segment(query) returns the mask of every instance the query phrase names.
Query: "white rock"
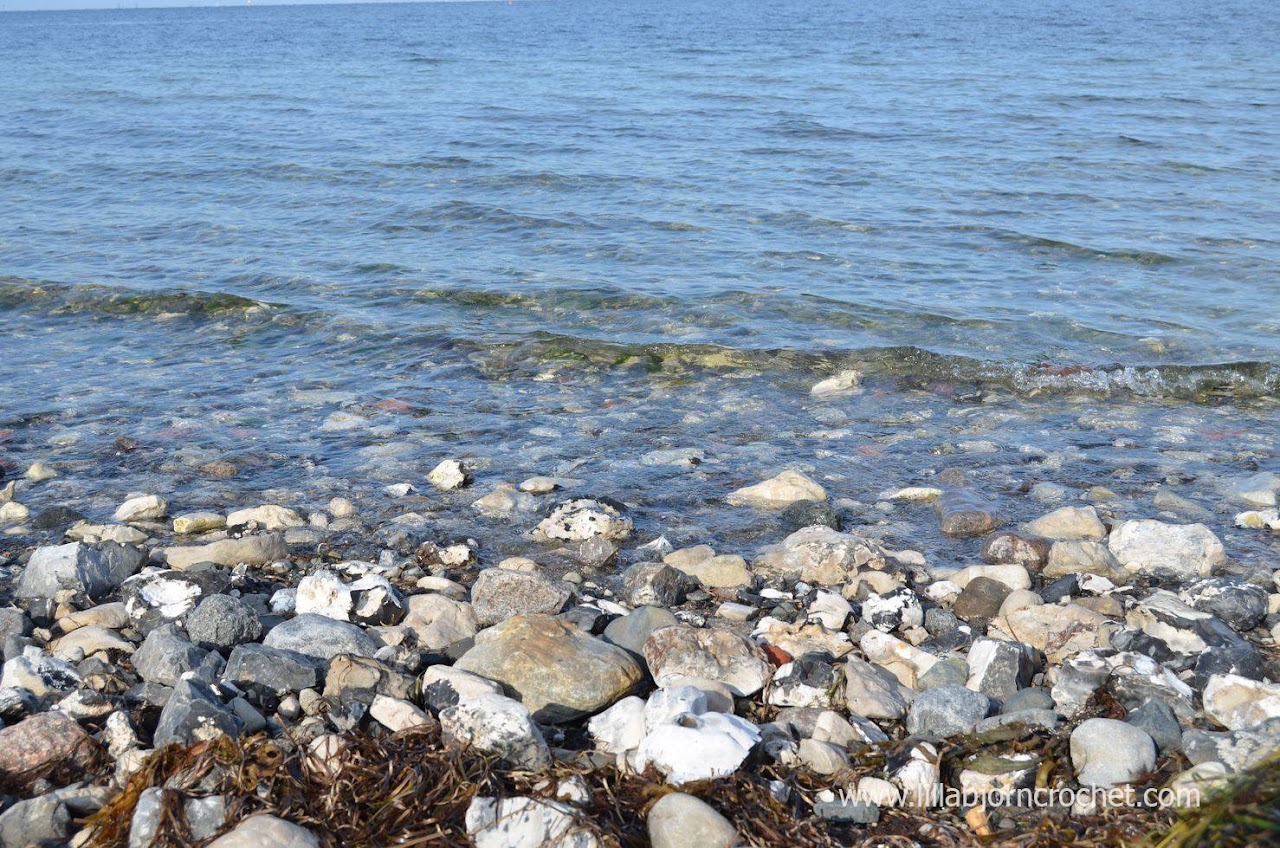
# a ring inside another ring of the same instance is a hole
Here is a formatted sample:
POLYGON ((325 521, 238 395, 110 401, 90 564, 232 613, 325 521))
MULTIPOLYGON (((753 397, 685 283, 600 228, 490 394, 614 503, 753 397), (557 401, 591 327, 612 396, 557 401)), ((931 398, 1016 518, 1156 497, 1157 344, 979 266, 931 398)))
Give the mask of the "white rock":
POLYGON ((59 476, 55 470, 43 462, 36 462, 29 466, 24 475, 26 479, 37 482, 55 478, 59 476))
POLYGON ((369 708, 369 715, 391 731, 396 732, 415 727, 432 725, 433 721, 427 714, 407 700, 376 694, 369 708))
POLYGON ((828 397, 844 395, 855 393, 860 387, 861 373, 856 370, 851 369, 840 371, 835 375, 819 382, 810 389, 811 396, 818 397, 828 397))
POLYGON ((819 623, 828 630, 841 631, 853 610, 850 602, 837 593, 819 590, 806 612, 807 619, 819 623))
POLYGON ((1077 779, 1082 786, 1108 788, 1132 782, 1154 767, 1156 755, 1155 743, 1147 733, 1134 725, 1113 719, 1095 718, 1082 722, 1072 733, 1070 739, 1070 755, 1077 779))
POLYGON ((455 459, 446 459, 438 464, 427 476, 428 481, 436 488, 442 491, 454 490, 463 487, 469 480, 469 476, 462 462, 455 459))
POLYGON ((1108 540, 1108 546, 1119 562, 1131 572, 1154 578, 1181 581, 1210 576, 1220 566, 1226 562, 1226 555, 1222 543, 1214 533, 1202 524, 1177 525, 1153 520, 1135 520, 1121 523, 1114 528, 1108 540))
POLYGON ((908 760, 891 774, 891 780, 901 790, 903 806, 926 809, 937 805, 941 799, 940 768, 940 759, 937 751, 932 744, 922 742, 911 745, 908 760))
POLYGON ((516 767, 529 770, 541 770, 550 764, 550 753, 545 740, 523 704, 501 695, 481 695, 443 710, 439 717, 444 736, 456 743, 473 747, 482 752, 495 754, 516 767))
POLYGON ((646 702, 637 696, 627 696, 603 712, 590 719, 587 726, 599 750, 611 754, 623 754, 638 749, 647 732, 645 722, 646 702))
POLYGON ((195 534, 225 528, 227 519, 219 513, 205 511, 184 513, 173 518, 173 529, 175 534, 195 534))
POLYGON ((0 525, 17 524, 26 521, 30 515, 29 509, 25 506, 15 501, 11 501, 0 504, 0 525))
POLYGON ((266 504, 255 507, 243 509, 232 512, 227 516, 226 525, 231 528, 255 523, 265 530, 280 530, 288 528, 305 526, 306 521, 298 512, 282 506, 271 504, 266 504))
POLYGON ((547 801, 524 797, 500 798, 476 796, 468 808, 465 819, 467 831, 476 848, 599 848, 599 840, 591 833, 579 830, 576 811, 569 805, 556 801, 547 801))
POLYGON ((1272 718, 1280 717, 1280 684, 1258 681, 1230 674, 1212 676, 1204 689, 1203 700, 1206 715, 1215 722, 1231 730, 1246 730, 1272 718))
POLYGON ((666 776, 668 783, 678 784, 732 774, 746 758, 753 746, 760 741, 760 734, 755 725, 735 716, 715 712, 699 715, 685 713, 671 723, 660 725, 648 734, 637 750, 636 758, 637 770, 643 771, 650 763, 666 776))
POLYGON ((323 569, 305 577, 299 582, 295 599, 295 609, 298 614, 314 613, 342 621, 349 621, 352 609, 352 596, 350 588, 333 572, 323 569))
POLYGON ((346 498, 340 497, 333 497, 328 505, 328 510, 331 516, 335 519, 355 518, 357 514, 357 510, 353 502, 346 498))
POLYGON ((1080 507, 1066 506, 1049 513, 1029 523, 1026 528, 1031 534, 1054 540, 1100 540, 1106 538, 1107 532, 1093 505, 1080 507))
POLYGON ((118 522, 145 521, 163 518, 167 512, 168 506, 166 499, 156 495, 137 495, 129 498, 116 509, 112 519, 118 522))
POLYGON ((1261 529, 1280 530, 1280 509, 1270 508, 1271 509, 1252 510, 1239 513, 1233 518, 1236 526, 1248 529, 1261 529))
POLYGON ((901 803, 902 797, 900 790, 890 782, 880 778, 865 776, 858 780, 855 791, 856 799, 882 807, 895 807, 901 803))
POLYGON ((648 814, 647 827, 652 848, 730 848, 737 843, 738 835, 732 823, 704 801, 683 793, 666 794, 655 803, 648 814))
POLYGON ((821 485, 797 471, 787 470, 772 478, 757 484, 739 489, 728 496, 726 500, 732 505, 746 505, 770 508, 780 508, 801 500, 825 501, 828 495, 821 485))
POLYGON ((876 630, 871 630, 864 634, 859 643, 868 660, 887 669, 905 686, 915 688, 918 679, 938 662, 937 656, 910 645, 904 641, 876 630))
POLYGON ((534 532, 535 539, 546 542, 562 541, 577 542, 600 536, 613 541, 621 541, 631 534, 632 522, 621 516, 615 508, 607 504, 592 499, 577 499, 559 505, 537 527, 534 532))
POLYGON ((231 831, 208 844, 207 848, 319 848, 321 842, 311 831, 290 822, 266 814, 258 814, 244 820, 231 831))

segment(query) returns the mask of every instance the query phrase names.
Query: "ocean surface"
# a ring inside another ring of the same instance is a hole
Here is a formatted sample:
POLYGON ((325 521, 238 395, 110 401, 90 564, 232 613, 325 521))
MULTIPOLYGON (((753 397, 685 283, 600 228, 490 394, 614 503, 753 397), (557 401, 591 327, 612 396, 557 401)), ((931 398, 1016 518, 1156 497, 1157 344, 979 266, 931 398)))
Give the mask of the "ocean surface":
POLYGON ((857 499, 956 462, 1012 488, 1034 460, 1080 484, 1161 480, 1275 467, 1280 346, 1280 6, 1265 0, 1100 2, 560 1, 216 8, 0 14, 0 464, 12 476, 37 459, 61 469, 46 496, 102 508, 126 491, 182 488, 211 503, 262 494, 345 493, 413 479, 445 455, 466 454, 495 481, 559 472, 693 521, 707 499, 786 465, 817 467, 857 499), (863 392, 829 401, 809 397, 811 384, 850 367, 862 372, 863 392))

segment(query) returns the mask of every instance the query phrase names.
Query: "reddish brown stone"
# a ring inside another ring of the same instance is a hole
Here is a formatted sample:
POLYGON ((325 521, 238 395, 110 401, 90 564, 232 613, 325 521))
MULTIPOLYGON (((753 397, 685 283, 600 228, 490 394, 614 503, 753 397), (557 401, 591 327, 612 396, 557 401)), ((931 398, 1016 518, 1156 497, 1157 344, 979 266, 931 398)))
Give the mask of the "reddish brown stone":
POLYGON ((98 743, 72 719, 58 712, 46 712, 28 718, 15 725, 0 730, 0 791, 19 791, 37 778, 47 778, 60 785, 84 778, 84 772, 92 768, 100 753, 98 743))

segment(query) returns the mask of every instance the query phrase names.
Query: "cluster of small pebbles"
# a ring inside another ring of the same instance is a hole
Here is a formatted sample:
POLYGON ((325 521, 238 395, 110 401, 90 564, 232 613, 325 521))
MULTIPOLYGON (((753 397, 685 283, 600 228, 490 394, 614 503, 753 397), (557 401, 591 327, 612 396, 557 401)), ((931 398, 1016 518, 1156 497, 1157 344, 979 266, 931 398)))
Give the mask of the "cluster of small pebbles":
MULTIPOLYGON (((447 742, 495 755, 511 769, 537 771, 571 758, 656 774, 675 787, 771 765, 828 782, 805 813, 845 824, 873 824, 887 807, 936 808, 954 790, 972 798, 1004 799, 1037 783, 1046 750, 1060 739, 1070 755, 1062 786, 1107 789, 1139 782, 1175 761, 1166 785, 1208 793, 1280 750, 1280 564, 1236 563, 1211 515, 1188 515, 1193 504, 1169 493, 1140 510, 1082 497, 1020 525, 1006 525, 1000 499, 972 490, 960 474, 876 495, 952 539, 952 560, 933 561, 841 516, 819 474, 792 470, 717 496, 729 511, 754 511, 790 529, 753 550, 724 551, 705 544, 676 547, 632 505, 575 491, 553 476, 476 491, 474 507, 527 522, 523 556, 495 556, 476 539, 428 538, 430 522, 412 513, 368 525, 358 504, 340 497, 312 509, 269 503, 224 511, 182 512, 180 495, 134 494, 107 517, 54 508, 32 514, 22 498, 49 470, 37 467, 0 491, 0 516, 13 547, 0 560, 1 609, 0 777, 11 794, 0 801, 0 845, 85 843, 82 823, 164 746, 264 733, 320 762, 341 752, 348 733, 393 733, 436 722, 447 742), (375 542, 376 555, 349 560, 335 540, 356 536, 375 542), (944 749, 959 738, 980 744, 960 762, 944 762, 944 749), (113 764, 99 780, 82 779, 103 755, 113 764)), ((466 816, 476 846, 598 846, 597 837, 577 828, 581 787, 562 785, 550 797, 477 797, 466 816)), ((182 806, 192 836, 218 846, 319 845, 321 836, 270 815, 227 821, 228 797, 191 795, 182 806)), ((647 826, 654 846, 738 846, 733 812, 676 791, 651 807, 647 826)), ((1259 473, 1231 483, 1235 527, 1262 534, 1276 532, 1280 475, 1259 473)), ((464 461, 448 458, 416 482, 454 495, 482 485, 464 461)), ((162 812, 157 789, 136 804, 128 844, 149 846, 162 812)), ((1097 797, 1081 793, 1074 814, 1095 813, 1097 797)), ((771 790, 785 800, 793 785, 774 777, 771 790)), ((995 814, 974 827, 1001 827, 995 814)))

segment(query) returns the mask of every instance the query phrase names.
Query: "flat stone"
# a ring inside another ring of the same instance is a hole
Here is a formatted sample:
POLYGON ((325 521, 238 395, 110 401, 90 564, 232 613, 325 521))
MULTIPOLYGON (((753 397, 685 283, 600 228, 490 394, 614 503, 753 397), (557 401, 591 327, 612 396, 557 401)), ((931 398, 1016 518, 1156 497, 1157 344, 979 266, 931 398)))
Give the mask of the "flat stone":
POLYGON ((117 508, 113 516, 113 520, 121 523, 154 520, 162 518, 167 514, 168 505, 164 498, 156 495, 139 495, 128 499, 117 508))
POLYGON ((169 567, 181 571, 201 562, 209 562, 226 566, 244 565, 257 566, 283 559, 287 556, 288 550, 282 535, 278 533, 263 533, 255 535, 220 540, 203 545, 175 546, 163 549, 162 553, 169 567))
POLYGON ((598 536, 619 542, 631 535, 632 521, 621 516, 617 509, 608 504, 593 499, 577 499, 560 504, 537 527, 534 532, 535 539, 544 542, 580 542, 598 536))
POLYGON ((295 651, 269 647, 259 644, 243 644, 233 648, 222 677, 233 683, 239 688, 257 697, 258 701, 278 699, 290 694, 317 688, 321 685, 326 664, 325 660, 295 651))

